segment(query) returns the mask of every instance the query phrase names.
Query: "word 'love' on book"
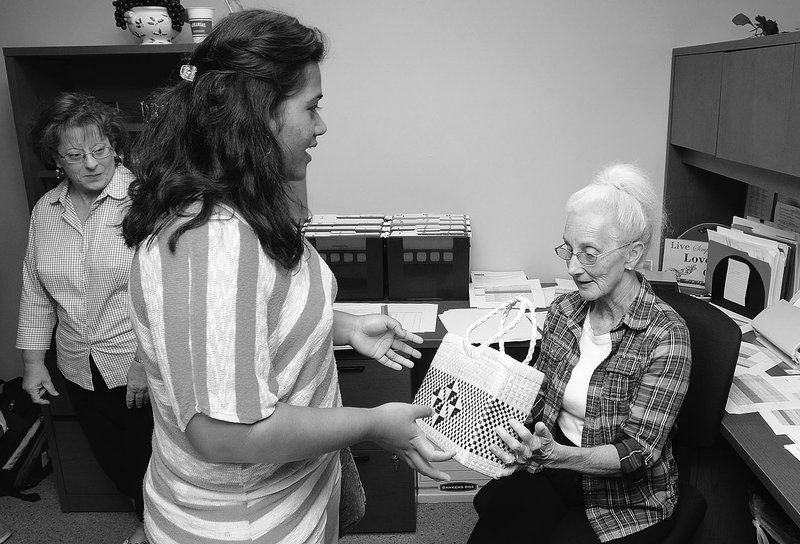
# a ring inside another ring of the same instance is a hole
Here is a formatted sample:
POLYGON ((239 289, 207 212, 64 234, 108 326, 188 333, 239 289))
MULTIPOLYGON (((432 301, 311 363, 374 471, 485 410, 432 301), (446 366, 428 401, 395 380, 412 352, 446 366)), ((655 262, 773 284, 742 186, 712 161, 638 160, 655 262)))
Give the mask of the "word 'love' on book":
POLYGON ((669 271, 674 273, 679 284, 687 286, 704 287, 708 252, 708 243, 700 241, 666 238, 664 242, 664 249, 662 267, 662 271, 669 271))

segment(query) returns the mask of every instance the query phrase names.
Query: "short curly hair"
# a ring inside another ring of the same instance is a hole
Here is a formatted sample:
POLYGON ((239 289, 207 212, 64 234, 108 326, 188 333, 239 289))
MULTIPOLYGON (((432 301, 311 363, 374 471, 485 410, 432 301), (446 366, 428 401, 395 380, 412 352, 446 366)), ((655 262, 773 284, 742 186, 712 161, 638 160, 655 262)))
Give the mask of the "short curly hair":
POLYGON ((55 167, 55 160, 58 155, 58 148, 65 131, 74 128, 95 127, 107 138, 118 155, 125 155, 127 148, 127 133, 122 115, 114 108, 84 92, 62 92, 51 101, 40 107, 31 124, 30 132, 36 154, 48 167, 55 167))

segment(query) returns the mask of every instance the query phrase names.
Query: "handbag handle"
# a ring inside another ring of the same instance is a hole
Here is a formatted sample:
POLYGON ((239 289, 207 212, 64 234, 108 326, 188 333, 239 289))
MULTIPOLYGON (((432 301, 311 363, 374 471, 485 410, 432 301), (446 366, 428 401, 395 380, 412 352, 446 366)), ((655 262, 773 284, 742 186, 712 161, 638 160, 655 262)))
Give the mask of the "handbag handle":
MULTIPOLYGON (((516 326, 524 316, 526 309, 533 311, 532 304, 528 298, 521 296, 516 296, 493 309, 468 327, 464 334, 464 345, 465 349, 469 349, 473 347, 469 337, 472 332, 479 326, 487 321, 496 314, 503 312, 503 314, 498 332, 480 344, 477 349, 482 351, 490 344, 494 342, 499 342, 500 351, 505 354, 504 342, 502 338, 516 326), (519 306, 518 312, 510 322, 506 323, 505 319, 517 303, 519 306)), ((528 352, 522 363, 527 365, 532 358, 535 347, 536 329, 535 320, 532 320, 532 332, 528 352)))

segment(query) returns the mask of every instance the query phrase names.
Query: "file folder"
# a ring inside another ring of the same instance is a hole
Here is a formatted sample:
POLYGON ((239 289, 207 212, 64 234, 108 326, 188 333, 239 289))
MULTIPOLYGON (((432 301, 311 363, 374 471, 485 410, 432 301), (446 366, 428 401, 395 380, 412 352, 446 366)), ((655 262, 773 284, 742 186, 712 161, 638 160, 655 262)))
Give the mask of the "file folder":
POLYGON ((709 241, 708 262, 706 278, 706 286, 711 296, 711 302, 733 312, 752 319, 765 308, 770 287, 771 269, 769 263, 754 258, 744 252, 714 241, 709 241), (743 305, 725 297, 726 282, 728 275, 728 269, 731 261, 743 262, 748 268, 749 274, 743 305))

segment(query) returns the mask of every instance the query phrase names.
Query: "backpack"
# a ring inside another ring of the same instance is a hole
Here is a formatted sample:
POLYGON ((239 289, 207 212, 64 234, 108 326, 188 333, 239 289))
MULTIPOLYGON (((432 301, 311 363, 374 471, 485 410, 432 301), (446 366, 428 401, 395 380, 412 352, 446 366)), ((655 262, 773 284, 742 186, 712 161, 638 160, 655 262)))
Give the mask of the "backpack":
POLYGON ((41 497, 35 493, 22 493, 36 485, 47 476, 52 468, 47 449, 46 432, 40 406, 32 402, 29 395, 22 389, 22 377, 18 377, 6 382, 0 381, 0 411, 8 427, 4 433, 0 427, 0 496, 12 496, 30 502, 38 501, 41 497))

